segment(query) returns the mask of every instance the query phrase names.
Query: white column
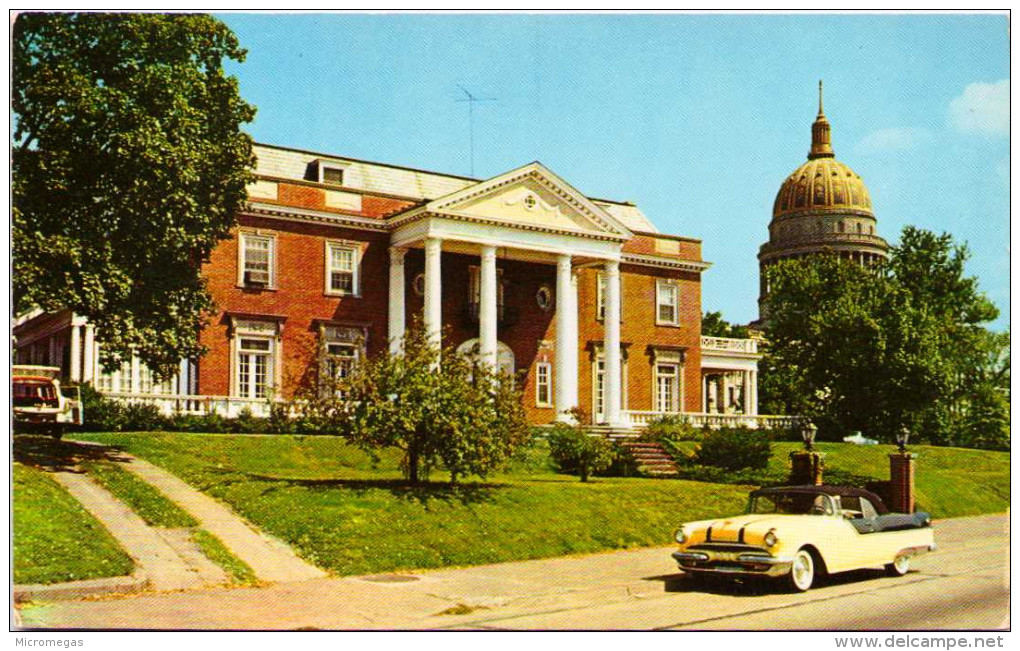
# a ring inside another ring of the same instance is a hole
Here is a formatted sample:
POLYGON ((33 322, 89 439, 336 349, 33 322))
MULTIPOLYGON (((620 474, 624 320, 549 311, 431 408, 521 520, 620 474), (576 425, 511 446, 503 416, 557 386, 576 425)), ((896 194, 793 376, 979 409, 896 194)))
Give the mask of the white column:
POLYGON ((402 349, 402 342, 405 332, 405 277, 404 262, 406 250, 402 248, 391 247, 389 251, 390 255, 389 280, 388 311, 388 333, 390 350, 391 354, 399 354, 402 349))
POLYGON ((554 382, 556 417, 558 421, 570 421, 571 417, 566 412, 578 405, 578 385, 577 321, 578 315, 576 293, 576 281, 572 272, 572 259, 570 255, 560 255, 557 260, 556 303, 556 333, 554 382))
POLYGON ((81 369, 81 362, 82 340, 81 334, 82 327, 72 322, 70 336, 70 348, 69 357, 70 361, 69 376, 70 381, 75 382, 80 382, 82 378, 81 369))
POLYGON ((424 305, 424 323, 428 340, 437 348, 442 346, 442 315, 441 252, 442 242, 438 238, 427 238, 425 242, 425 282, 424 305))
POLYGON ((719 412, 724 414, 729 413, 729 372, 727 371, 721 375, 721 398, 719 402, 720 407, 719 412))
POLYGON ((140 382, 140 362, 137 355, 132 355, 130 366, 130 384, 132 393, 138 393, 141 391, 140 382))
POLYGON ((751 409, 751 370, 744 370, 744 394, 742 398, 744 402, 744 414, 749 416, 754 413, 751 409))
POLYGON ((623 426, 621 408, 622 401, 620 335, 621 303, 619 265, 618 261, 610 260, 605 263, 604 270, 606 281, 605 312, 605 335, 604 339, 606 402, 605 414, 607 423, 612 426, 623 426))
POLYGON ((497 289, 496 246, 484 245, 481 248, 479 321, 480 361, 495 370, 497 363, 497 289))
POLYGON ((95 377, 96 358, 95 329, 91 324, 86 324, 84 328, 84 356, 82 382, 95 382, 95 377))
POLYGON ((708 376, 703 374, 701 377, 702 381, 702 412, 707 414, 708 410, 708 393, 709 387, 708 376))
POLYGON ((751 415, 758 415, 758 392, 757 388, 758 374, 756 370, 750 372, 751 379, 750 380, 751 397, 749 401, 750 410, 751 415))

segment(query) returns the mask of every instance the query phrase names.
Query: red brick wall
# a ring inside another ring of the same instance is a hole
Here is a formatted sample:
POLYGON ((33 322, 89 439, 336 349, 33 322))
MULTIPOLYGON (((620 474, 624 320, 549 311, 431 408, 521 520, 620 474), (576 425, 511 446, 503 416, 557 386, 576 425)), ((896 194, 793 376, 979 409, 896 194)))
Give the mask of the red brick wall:
MULTIPOLYGON (((285 317, 283 335, 283 394, 288 397, 301 382, 310 380, 315 358, 315 318, 365 325, 368 333, 368 351, 371 356, 385 347, 387 336, 388 270, 388 235, 322 225, 303 224, 243 216, 240 226, 276 235, 276 290, 251 290, 237 287, 237 237, 224 241, 216 248, 204 271, 220 312, 202 334, 202 343, 210 350, 200 363, 198 392, 211 395, 228 395, 230 370, 229 312, 285 317), (324 295, 325 239, 339 239, 363 242, 360 297, 336 297, 324 295)), ((653 409, 653 378, 649 345, 686 347, 684 371, 685 410, 700 411, 700 275, 625 265, 621 267, 623 321, 620 335, 628 350, 628 409, 646 410, 653 409), (655 325, 655 278, 677 278, 681 288, 680 327, 655 325)), ((511 321, 499 324, 498 338, 513 350, 517 371, 523 371, 524 404, 530 421, 541 424, 554 420, 554 409, 535 406, 535 364, 540 361, 554 362, 555 310, 543 311, 536 302, 536 292, 544 284, 555 292, 555 265, 500 259, 496 266, 503 270, 504 300, 511 321)), ((478 336, 478 322, 468 316, 470 266, 479 264, 479 257, 445 252, 442 257, 443 279, 443 322, 447 325, 446 343, 454 346, 478 336)), ((596 268, 579 270, 579 397, 582 408, 592 413, 592 343, 603 341, 603 326, 596 318, 596 268)), ((409 322, 423 311, 423 298, 413 290, 413 279, 425 269, 422 250, 410 250, 405 259, 406 314, 409 322)))
POLYGON ((305 224, 242 216, 240 222, 241 229, 256 229, 276 236, 276 290, 247 289, 238 287, 238 240, 236 236, 223 241, 213 252, 203 271, 220 312, 202 332, 201 342, 209 351, 200 361, 198 392, 209 395, 229 395, 230 370, 229 312, 284 317, 282 391, 288 397, 300 382, 307 381, 311 363, 315 357, 316 335, 314 318, 367 325, 369 355, 385 347, 387 335, 388 273, 389 264, 388 235, 324 225, 305 224), (362 242, 361 297, 325 295, 325 243, 327 239, 362 242))

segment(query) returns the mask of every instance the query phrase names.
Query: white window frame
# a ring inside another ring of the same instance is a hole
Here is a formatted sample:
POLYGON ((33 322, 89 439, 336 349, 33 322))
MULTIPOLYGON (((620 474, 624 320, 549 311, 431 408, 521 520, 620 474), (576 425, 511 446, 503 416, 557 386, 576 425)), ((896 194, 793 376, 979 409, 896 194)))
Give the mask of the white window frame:
POLYGON ((350 187, 349 180, 350 165, 343 163, 331 161, 320 160, 317 163, 317 180, 320 184, 327 185, 334 187, 350 187), (325 174, 327 169, 340 171, 342 179, 340 184, 325 179, 325 174))
MULTIPOLYGON (((470 304, 480 307, 481 292, 480 265, 469 265, 469 286, 468 290, 469 294, 468 299, 470 304)), ((504 312, 504 294, 503 269, 497 267, 497 313, 501 319, 504 312)))
POLYGON ((274 290, 277 286, 276 262, 277 256, 277 234, 251 230, 241 230, 238 236, 238 267, 237 286, 243 288, 257 288, 274 290), (245 283, 245 273, 247 242, 249 238, 266 239, 269 243, 268 268, 269 276, 269 283, 264 286, 245 283))
POLYGON ((548 362, 538 362, 536 365, 535 385, 536 391, 535 398, 537 407, 553 407, 553 373, 552 364, 548 362), (542 390, 544 386, 546 393, 546 399, 542 401, 542 390))
POLYGON ((280 388, 283 356, 282 343, 282 324, 275 321, 256 318, 234 318, 232 325, 230 377, 230 396, 248 399, 270 399, 273 393, 280 388), (257 398, 257 386, 249 376, 248 386, 242 386, 242 376, 241 371, 242 357, 264 353, 268 358, 266 372, 266 387, 265 396, 257 398), (270 342, 266 351, 242 348, 242 340, 262 340, 270 342))
POLYGON ((605 318, 605 273, 600 271, 596 273, 596 320, 602 322, 605 318))
POLYGON ((338 240, 325 240, 325 265, 324 294, 332 296, 346 296, 361 297, 361 266, 362 256, 361 247, 356 243, 338 240), (349 250, 352 254, 352 288, 350 292, 332 287, 333 259, 333 249, 349 250))
POLYGON ((653 375, 653 385, 654 411, 661 413, 682 413, 682 399, 683 395, 682 386, 682 365, 679 361, 667 360, 658 360, 654 362, 653 375), (672 379, 672 395, 667 398, 671 404, 663 405, 663 395, 661 383, 663 379, 672 379), (665 373, 661 372, 665 366, 673 369, 665 373))
MULTIPOLYGON (((604 384, 600 387, 600 376, 604 375, 604 369, 605 359, 604 350, 600 348, 591 364, 592 370, 592 417, 596 423, 604 422, 605 418, 604 396, 605 392, 604 384), (601 412, 598 407, 600 402, 602 403, 601 412)), ((629 410, 629 397, 628 382, 629 376, 628 357, 621 352, 621 411, 629 410)))
POLYGON ((665 326, 679 326, 680 296, 680 290, 679 283, 673 279, 664 279, 660 278, 656 280, 656 289, 655 312, 656 325, 665 326), (673 320, 662 319, 661 314, 661 309, 669 304, 662 302, 662 296, 663 288, 669 288, 673 297, 673 320))

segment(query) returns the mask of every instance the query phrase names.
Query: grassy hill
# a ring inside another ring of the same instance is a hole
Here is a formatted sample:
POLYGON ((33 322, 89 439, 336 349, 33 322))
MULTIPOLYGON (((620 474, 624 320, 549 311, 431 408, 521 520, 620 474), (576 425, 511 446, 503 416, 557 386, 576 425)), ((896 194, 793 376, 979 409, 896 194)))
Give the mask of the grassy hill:
MULTIPOLYGON (((676 523, 742 511, 748 487, 690 481, 631 478, 599 478, 589 485, 549 470, 544 447, 537 446, 503 475, 450 488, 441 472, 433 475, 437 483, 413 488, 401 479, 398 454, 387 451, 376 464, 365 454, 333 437, 320 437, 118 433, 86 435, 89 439, 113 445, 163 466, 205 492, 228 503, 244 516, 295 547, 305 558, 338 574, 348 574, 508 561, 669 543, 676 523)), ((1008 507, 1009 454, 918 446, 918 501, 938 517, 1002 511, 1008 507)), ((885 479, 890 447, 861 447, 839 444, 821 444, 830 467, 885 479)), ((781 468, 796 444, 776 444, 772 463, 781 468)))

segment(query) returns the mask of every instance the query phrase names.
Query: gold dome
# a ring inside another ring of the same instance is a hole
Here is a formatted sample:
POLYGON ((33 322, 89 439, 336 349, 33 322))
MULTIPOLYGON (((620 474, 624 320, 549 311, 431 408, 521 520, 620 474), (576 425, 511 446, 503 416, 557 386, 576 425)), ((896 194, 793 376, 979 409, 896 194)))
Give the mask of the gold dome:
POLYGON ((812 145, 808 155, 808 161, 796 169, 784 182, 774 202, 773 218, 809 213, 830 212, 853 214, 873 217, 869 193, 860 176, 844 164, 835 159, 831 143, 831 128, 823 109, 822 85, 819 81, 819 108, 817 117, 812 126, 812 145))
POLYGON ((870 195, 862 179, 851 168, 832 157, 819 157, 809 160, 799 167, 785 180, 776 197, 773 210, 773 218, 823 212, 845 213, 873 217, 870 195))

